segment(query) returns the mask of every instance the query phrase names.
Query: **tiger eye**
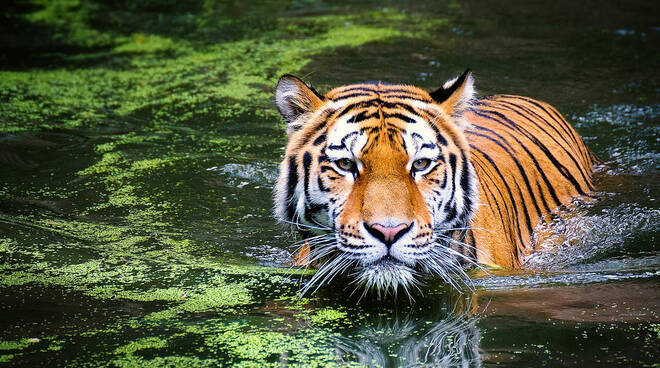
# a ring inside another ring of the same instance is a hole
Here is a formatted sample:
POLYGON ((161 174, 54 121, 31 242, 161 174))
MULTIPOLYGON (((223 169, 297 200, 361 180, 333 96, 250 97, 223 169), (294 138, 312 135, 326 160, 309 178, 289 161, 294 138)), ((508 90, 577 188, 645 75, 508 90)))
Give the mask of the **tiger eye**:
POLYGON ((344 158, 337 161, 337 164, 340 169, 347 171, 353 171, 355 168, 355 162, 347 158, 344 158))
POLYGON ((412 167, 413 165, 414 170, 419 171, 426 169, 431 163, 431 160, 427 159, 418 159, 414 161, 412 167))

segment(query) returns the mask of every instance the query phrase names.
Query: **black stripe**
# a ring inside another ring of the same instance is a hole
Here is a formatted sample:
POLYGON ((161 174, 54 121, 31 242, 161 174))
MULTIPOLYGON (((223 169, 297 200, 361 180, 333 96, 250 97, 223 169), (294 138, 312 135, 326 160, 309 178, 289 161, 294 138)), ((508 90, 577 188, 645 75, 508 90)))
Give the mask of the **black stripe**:
POLYGON ((334 113, 334 110, 328 109, 323 112, 323 115, 319 116, 318 120, 319 122, 317 126, 309 132, 306 135, 300 142, 296 147, 301 148, 308 144, 308 143, 312 138, 314 136, 321 130, 326 127, 327 123, 328 116, 334 113))
POLYGON ((471 210, 472 202, 470 196, 472 191, 471 189, 470 182, 468 174, 469 174, 469 165, 468 160, 464 152, 461 152, 462 166, 462 171, 461 175, 460 184, 464 194, 463 196, 464 202, 464 206, 467 210, 471 210))
MULTIPOLYGON (((488 131, 502 139, 502 142, 496 139, 485 134, 482 134, 471 131, 466 131, 466 133, 479 136, 487 139, 493 142, 505 151, 510 157, 514 162, 518 170, 521 175, 531 197, 532 202, 537 212, 538 216, 540 216, 543 214, 538 206, 535 194, 528 177, 522 165, 514 153, 510 150, 510 146, 503 137, 489 129, 481 127, 475 127, 488 131)), ((533 160, 535 161, 534 157, 529 153, 525 147, 523 147, 533 160)), ((537 170, 541 171, 539 164, 535 162, 537 170)), ((524 204, 524 198, 521 197, 521 199, 524 204)), ((551 183, 545 182, 549 185, 551 183)))
MULTIPOLYGON (((453 221, 456 217, 457 213, 455 204, 452 204, 448 211, 448 212, 444 220, 446 222, 453 221)), ((449 204, 449 202, 446 203, 449 204)), ((447 211, 446 208, 445 211, 447 211)))
POLYGON ((436 139, 440 145, 445 146, 449 145, 448 144, 448 142, 445 138, 441 133, 439 129, 435 124, 431 123, 427 124, 431 127, 434 132, 436 136, 436 139))
POLYGON ((456 182, 455 181, 456 163, 457 158, 455 154, 454 153, 450 153, 449 156, 449 160, 450 166, 452 170, 452 183, 456 182))
POLYGON ((385 113, 383 115, 388 118, 393 118, 401 120, 408 124, 412 124, 416 123, 416 121, 410 117, 402 114, 400 113, 395 113, 391 114, 385 113))
MULTIPOLYGON (((542 131, 560 147, 561 147, 566 154, 570 157, 590 190, 593 189, 590 182, 587 178, 588 176, 584 171, 582 166, 577 161, 573 153, 569 152, 568 147, 574 147, 578 148, 584 145, 578 143, 570 132, 566 132, 564 127, 564 131, 572 138, 575 145, 570 144, 560 132, 555 127, 555 126, 534 112, 521 106, 509 102, 508 104, 516 106, 520 108, 524 111, 535 115, 542 120, 556 132, 558 136, 563 137, 566 145, 561 144, 555 139, 555 135, 549 133, 528 116, 519 112, 513 108, 507 108, 506 110, 512 111, 521 116, 533 124, 542 131)), ((547 110, 543 109, 543 107, 537 104, 534 104, 545 111, 548 114, 547 110)), ((582 151, 577 153, 584 159, 582 151)))
POLYGON ((548 106, 551 113, 553 113, 553 117, 568 127, 568 129, 571 133, 571 135, 582 153, 584 158, 587 163, 592 164, 592 155, 591 153, 580 136, 577 132, 572 126, 563 116, 557 109, 552 106, 548 106))
POLYGON ((576 179, 564 165, 560 163, 544 144, 526 130, 519 127, 507 117, 499 112, 488 110, 480 110, 479 112, 475 112, 476 115, 489 119, 503 125, 507 126, 511 129, 517 130, 539 147, 560 173, 568 180, 569 180, 578 193, 582 195, 586 195, 586 192, 577 181, 576 179), (503 120, 498 119, 490 115, 494 115, 503 120))
POLYGON ((414 95, 420 98, 424 98, 424 96, 420 94, 418 94, 412 91, 404 89, 391 88, 385 88, 378 91, 380 94, 395 93, 404 93, 414 95))
MULTIPOLYGON (((440 182, 436 179, 427 177, 439 169, 440 165, 434 165, 429 171, 423 175, 424 178, 429 180, 437 184, 440 182)), ((412 170, 411 173, 414 173, 414 170, 412 170)))
POLYGON ((304 192, 307 203, 312 203, 311 198, 309 194, 309 173, 311 166, 312 161, 312 157, 310 153, 309 152, 305 152, 303 156, 304 183, 304 192))
POLYGON ((352 132, 343 137, 341 141, 342 145, 344 145, 345 147, 346 141, 347 139, 355 135, 359 135, 362 133, 359 131, 355 131, 353 132, 352 132))
POLYGON ((455 195, 456 184, 455 186, 456 168, 456 162, 457 158, 454 153, 449 153, 449 164, 451 171, 451 192, 448 200, 445 204, 445 212, 451 204, 451 208, 449 214, 445 219, 445 221, 452 220, 456 215, 456 210, 453 204, 455 195))
MULTIPOLYGON (((499 202, 492 191, 490 190, 490 186, 486 185, 485 180, 481 183, 481 187, 486 191, 488 191, 491 196, 500 216, 503 227, 508 229, 509 243, 515 243, 515 239, 513 239, 513 234, 514 234, 512 222, 512 217, 510 212, 508 206, 504 206, 504 212, 500 206, 499 207, 499 202), (504 213, 506 211, 506 217, 504 213)), ((474 155, 472 162, 485 174, 479 178, 488 179, 492 183, 492 187, 497 191, 500 197, 504 201, 501 203, 506 204, 506 199, 504 194, 500 189, 486 169, 478 156, 474 155)))
POLYGON ((298 174, 296 160, 296 156, 289 156, 289 163, 287 179, 287 190, 286 195, 287 211, 287 215, 289 220, 293 220, 295 212, 295 204, 293 200, 295 192, 296 187, 298 182, 298 174))
POLYGON ((502 174, 497 166, 490 156, 476 147, 472 145, 472 149, 473 149, 483 156, 483 158, 487 160, 502 180, 502 183, 506 189, 513 208, 515 219, 514 217, 514 221, 517 225, 518 230, 517 233, 520 244, 523 244, 522 234, 520 228, 519 216, 517 206, 512 191, 505 178, 502 174))
POLYGON ((361 133, 360 131, 353 131, 344 136, 341 140, 339 145, 333 145, 331 144, 327 146, 327 149, 334 150, 338 150, 347 149, 346 142, 347 139, 355 135, 357 135, 361 133))
POLYGON ((565 119, 555 110, 558 116, 556 116, 548 111, 547 109, 536 101, 532 99, 527 98, 520 96, 511 96, 511 98, 522 100, 526 102, 535 106, 544 112, 554 120, 562 129, 567 134, 573 138, 573 142, 577 145, 579 145, 577 136, 575 131, 565 119))
POLYGON ((476 241, 472 229, 469 229, 466 234, 464 241, 472 246, 469 248, 470 254, 471 259, 476 261, 477 259, 477 254, 476 241))
POLYGON ((546 209, 546 213, 551 213, 551 210, 546 200, 541 186, 540 183, 537 182, 537 188, 539 192, 539 196, 545 209, 546 209))
MULTIPOLYGON (((525 223, 526 223, 529 235, 531 236, 532 232, 533 232, 533 228, 531 224, 531 219, 524 200, 523 193, 520 187, 516 181, 514 180, 513 182, 515 185, 520 195, 519 195, 521 199, 522 205, 522 209, 525 219, 525 223)), ((524 247, 527 243, 521 243, 524 247)), ((539 212, 538 207, 535 202, 536 207, 539 212)))
POLYGON ((584 143, 576 131, 567 120, 565 120, 561 113, 551 106, 546 104, 548 109, 539 103, 538 101, 520 96, 516 96, 506 95, 506 97, 522 100, 530 104, 534 105, 538 108, 544 112, 549 116, 563 128, 565 132, 571 136, 573 140, 577 147, 580 147, 581 154, 586 155, 586 161, 590 163, 590 153, 584 144, 584 143))
POLYGON ((313 144, 314 146, 318 146, 324 143, 327 137, 325 132, 321 134, 314 140, 313 144))
POLYGON ((439 144, 443 146, 447 146, 448 144, 448 142, 446 138, 438 131, 436 135, 436 138, 439 144))
POLYGON ((338 119, 350 111, 356 108, 362 107, 366 107, 365 102, 366 101, 360 101, 362 102, 353 103, 345 106, 340 110, 336 111, 336 112, 333 116, 334 120, 338 119))
POLYGON ((378 115, 378 113, 377 112, 372 114, 367 115, 368 111, 365 110, 356 115, 352 118, 348 119, 348 121, 347 122, 352 124, 354 123, 358 123, 364 120, 372 118, 378 115))
MULTIPOLYGON (((565 128, 560 126, 565 134, 563 134, 559 131, 555 125, 551 123, 546 119, 531 109, 513 102, 500 100, 498 103, 502 103, 505 106, 503 106, 506 110, 514 112, 521 116, 526 118, 529 121, 533 123, 546 134, 552 138, 554 135, 549 134, 548 132, 537 124, 531 119, 527 116, 521 113, 514 108, 522 109, 521 110, 528 114, 534 115, 538 119, 542 121, 549 127, 557 133, 556 136, 562 137, 564 141, 567 145, 571 146, 572 144, 566 140, 566 134, 570 135, 565 128)), ((578 143, 573 139, 573 144, 577 145, 578 143)))
POLYGON ((323 173, 326 171, 331 171, 338 175, 343 176, 344 176, 335 170, 332 166, 328 165, 323 165, 319 167, 322 174, 323 173))
MULTIPOLYGON (((513 138, 527 154, 535 165, 537 171, 541 176, 545 184, 555 203, 555 207, 562 204, 557 195, 551 182, 550 181, 534 155, 529 151, 525 145, 512 134, 510 134, 513 138)), ((472 126, 474 128, 491 133, 500 139, 503 143, 487 135, 478 133, 470 130, 466 130, 466 134, 470 134, 483 137, 495 143, 503 149, 517 162, 517 157, 511 152, 513 149, 509 144, 504 137, 492 130, 484 127, 476 126, 472 126)), ((520 171, 523 171, 519 163, 517 163, 520 171)))
POLYGON ((386 129, 387 132, 392 134, 395 135, 399 135, 401 134, 401 130, 397 127, 389 125, 388 125, 386 129))
POLYGON ((419 111, 414 107, 410 105, 403 103, 381 102, 380 106, 385 108, 392 109, 403 109, 410 113, 410 114, 424 118, 428 118, 429 116, 424 117, 423 114, 429 115, 428 113, 419 111))
MULTIPOLYGON (((558 134, 554 135, 549 133, 528 116, 511 107, 505 109, 516 113, 516 114, 523 117, 541 130, 552 139, 555 143, 559 144, 555 138, 555 136, 562 137, 566 145, 560 145, 569 156, 574 157, 568 151, 566 147, 575 148, 579 149, 585 145, 581 142, 578 142, 573 130, 563 118, 557 119, 539 104, 532 101, 523 99, 525 101, 532 103, 548 115, 556 124, 552 123, 531 109, 521 105, 506 101, 501 101, 502 103, 516 107, 528 114, 532 114, 551 128, 558 134), (562 129, 565 134, 562 134, 556 127, 557 124, 562 129), (566 139, 567 135, 572 141, 571 143, 566 139)), ((580 149, 578 153, 584 160, 584 152, 580 149)), ((573 159, 574 163, 580 168, 575 159, 573 159)))

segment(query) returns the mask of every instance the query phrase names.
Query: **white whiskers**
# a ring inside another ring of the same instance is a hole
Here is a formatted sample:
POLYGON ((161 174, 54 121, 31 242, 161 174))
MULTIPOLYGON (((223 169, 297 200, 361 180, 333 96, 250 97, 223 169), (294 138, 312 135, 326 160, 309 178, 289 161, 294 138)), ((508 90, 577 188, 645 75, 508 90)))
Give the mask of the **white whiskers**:
POLYGON ((318 266, 318 270, 314 274, 300 289, 300 297, 317 292, 322 287, 329 284, 340 275, 348 276, 354 279, 349 283, 353 288, 350 295, 361 291, 360 301, 371 291, 375 291, 379 299, 391 293, 395 298, 400 289, 413 302, 413 289, 421 293, 422 279, 427 276, 434 276, 439 278, 461 294, 466 288, 474 292, 474 285, 466 272, 465 265, 485 270, 475 259, 452 248, 453 244, 469 250, 473 255, 481 251, 472 245, 452 237, 445 232, 472 230, 468 227, 458 227, 435 232, 435 237, 428 250, 420 253, 423 257, 417 258, 409 265, 392 258, 382 259, 374 263, 364 264, 358 255, 340 249, 335 232, 331 229, 304 225, 292 222, 297 225, 325 231, 325 233, 308 237, 294 243, 294 254, 309 246, 309 253, 304 255, 301 264, 293 265, 291 269, 307 268, 311 265, 318 266))

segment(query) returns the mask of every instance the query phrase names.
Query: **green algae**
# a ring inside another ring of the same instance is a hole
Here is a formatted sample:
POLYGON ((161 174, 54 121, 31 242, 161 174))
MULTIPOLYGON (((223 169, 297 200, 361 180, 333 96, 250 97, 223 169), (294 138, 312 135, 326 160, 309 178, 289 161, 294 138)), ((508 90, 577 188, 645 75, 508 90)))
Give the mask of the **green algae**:
POLYGON ((152 338, 144 338, 133 341, 128 344, 115 349, 114 353, 119 354, 132 354, 139 350, 157 348, 163 348, 167 347, 167 342, 160 339, 151 337, 152 338))
MULTIPOLYGON (((252 256, 238 256, 228 243, 243 249, 254 246, 272 247, 279 232, 260 233, 270 226, 270 183, 243 178, 256 189, 245 194, 208 168, 230 163, 277 162, 286 136, 271 101, 272 89, 280 74, 316 68, 312 63, 315 58, 368 47, 415 39, 422 44, 454 26, 448 18, 417 11, 353 8, 349 13, 332 7, 299 15, 290 9, 314 4, 294 1, 262 13, 232 16, 221 4, 208 1, 175 7, 172 2, 142 1, 127 5, 144 18, 95 0, 37 1, 36 11, 19 18, 48 30, 53 44, 68 46, 64 52, 36 52, 31 58, 42 62, 31 67, 0 71, 0 131, 10 137, 21 135, 84 137, 83 141, 53 139, 53 146, 32 152, 15 152, 45 162, 36 172, 3 171, 0 197, 9 201, 24 198, 29 207, 15 205, 0 215, 0 283, 3 293, 38 299, 38 294, 57 294, 53 308, 72 319, 60 321, 55 316, 29 316, 19 322, 3 321, 9 328, 0 362, 21 365, 26 355, 74 366, 282 366, 353 366, 356 356, 337 353, 348 337, 359 340, 370 331, 345 332, 357 326, 375 324, 368 320, 370 312, 325 305, 317 296, 301 298, 297 293, 299 277, 306 277, 315 271, 266 267, 252 256), (16 340, 17 336, 39 336, 44 344, 16 340), (87 302, 69 309, 65 300, 82 298, 87 302), (57 165, 48 164, 49 157, 56 156, 57 165), (248 237, 250 227, 260 236, 248 237), (167 9, 159 13, 159 4, 167 9)), ((24 311, 18 306, 8 314, 21 317, 24 311)), ((443 47, 456 48, 451 39, 443 47)), ((645 341, 651 351, 654 340, 645 341)), ((633 333, 642 336, 644 328, 633 333)))
MULTIPOLYGON (((97 217, 124 211, 123 218, 108 223, 72 218, 23 218, 20 222, 71 238, 66 250, 88 249, 91 259, 77 264, 35 263, 1 276, 3 285, 16 286, 37 282, 49 285, 66 286, 98 298, 179 302, 178 306, 153 314, 154 318, 172 317, 181 312, 195 312, 249 303, 251 299, 244 283, 218 284, 223 277, 210 278, 201 288, 193 290, 182 286, 136 289, 137 284, 154 284, 151 275, 157 269, 173 276, 208 269, 225 272, 227 268, 186 255, 186 251, 196 248, 194 242, 168 224, 166 219, 176 215, 178 206, 145 185, 144 179, 174 169, 179 161, 191 162, 201 155, 187 150, 176 150, 165 154, 158 146, 183 139, 177 132, 186 125, 192 127, 187 139, 201 139, 202 133, 190 122, 231 118, 250 113, 262 118, 275 116, 272 107, 264 107, 272 94, 265 86, 271 86, 280 74, 301 69, 318 53, 412 34, 404 16, 393 12, 369 12, 362 15, 308 17, 304 19, 280 18, 271 33, 253 34, 250 38, 193 46, 186 39, 142 32, 127 35, 91 28, 90 23, 102 9, 102 5, 78 1, 42 3, 43 8, 25 17, 30 22, 52 26, 57 30, 55 38, 78 47, 106 49, 63 56, 71 64, 94 60, 106 60, 76 69, 69 68, 0 72, 0 97, 5 101, 0 108, 0 128, 6 132, 56 129, 102 131, 108 127, 127 128, 133 131, 105 137, 92 147, 97 156, 92 164, 76 172, 80 191, 101 189, 92 205, 80 209, 79 214, 97 217), (157 148, 151 155, 135 148, 144 145, 157 148), (378 19, 378 23, 360 24, 365 16, 378 19), (122 68, 110 68, 117 59, 122 61, 122 68)), ((213 134, 207 134, 195 148, 212 151, 234 142, 213 134)), ((263 148, 263 144, 256 141, 231 147, 234 152, 263 148)), ((23 250, 22 257, 55 259, 35 250, 23 250)))
POLYGON ((251 329, 247 326, 239 324, 231 324, 222 327, 214 333, 205 337, 204 344, 210 348, 215 349, 227 356, 226 363, 233 366, 248 367, 277 367, 283 364, 304 367, 326 367, 345 366, 352 367, 360 365, 349 362, 339 362, 333 351, 332 347, 339 335, 325 330, 317 330, 303 329, 293 334, 272 331, 258 330, 251 329))
POLYGON ((14 247, 15 246, 15 242, 13 240, 4 238, 0 238, 0 252, 5 253, 10 253, 14 247))
POLYGON ((224 284, 224 278, 217 277, 212 281, 208 283, 202 290, 197 293, 193 292, 176 295, 179 297, 182 296, 185 301, 172 308, 151 314, 146 318, 155 319, 165 319, 172 318, 181 313, 205 312, 210 311, 225 310, 229 307, 234 307, 249 304, 253 301, 249 292, 245 285, 240 283, 224 284))
POLYGON ((0 340, 0 350, 20 350, 24 349, 30 345, 32 343, 34 343, 34 341, 30 341, 30 339, 22 339, 18 341, 4 341, 0 340))
POLYGON ((11 354, 0 354, 0 363, 10 362, 12 360, 22 355, 20 351, 27 349, 31 345, 39 342, 39 339, 31 338, 24 338, 17 341, 10 341, 0 340, 0 352, 14 352, 11 354))
POLYGON ((310 317, 311 322, 315 325, 323 326, 324 325, 337 324, 337 322, 344 322, 347 316, 347 312, 337 310, 330 308, 324 308, 319 310, 310 317))
POLYGON ((192 367, 207 367, 218 366, 219 362, 215 359, 202 359, 192 356, 164 356, 151 359, 146 359, 138 356, 131 355, 119 359, 113 360, 113 365, 120 367, 148 367, 146 368, 155 367, 185 367, 183 368, 192 367))

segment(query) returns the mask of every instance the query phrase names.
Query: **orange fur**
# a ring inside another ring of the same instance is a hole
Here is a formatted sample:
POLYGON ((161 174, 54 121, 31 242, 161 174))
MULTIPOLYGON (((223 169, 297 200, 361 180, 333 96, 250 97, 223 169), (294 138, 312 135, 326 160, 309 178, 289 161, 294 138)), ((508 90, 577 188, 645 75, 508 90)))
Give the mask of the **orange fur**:
MULTIPOLYGON (((455 244, 456 250, 476 259, 479 263, 508 267, 519 267, 525 256, 533 251, 532 240, 533 229, 543 217, 576 197, 589 194, 592 190, 591 175, 595 159, 576 132, 555 109, 548 104, 523 97, 504 95, 482 98, 469 105, 471 76, 467 71, 446 100, 437 102, 431 94, 417 87, 407 85, 361 84, 338 87, 323 96, 303 84, 296 84, 295 111, 287 111, 286 101, 278 99, 278 106, 293 128, 287 130, 290 135, 276 190, 276 212, 279 218, 297 221, 301 211, 300 198, 307 204, 310 188, 324 188, 344 201, 342 210, 333 221, 334 230, 348 239, 361 238, 360 223, 371 224, 387 220, 393 223, 418 224, 415 244, 426 244, 433 236, 433 218, 428 204, 450 166, 447 160, 422 178, 414 177, 407 166, 411 158, 399 133, 413 125, 399 117, 413 114, 426 123, 449 142, 442 147, 442 155, 453 163, 454 169, 477 173, 478 203, 472 203, 473 197, 462 198, 465 206, 473 205, 473 215, 466 217, 470 230, 460 232, 460 239, 476 249, 455 244), (351 179, 333 169, 323 152, 327 138, 344 115, 353 110, 359 111, 365 119, 355 123, 359 132, 366 132, 364 147, 356 159, 361 165, 360 171, 351 179)), ((459 177, 452 182, 458 191, 459 182, 469 192, 469 186, 459 177)))

